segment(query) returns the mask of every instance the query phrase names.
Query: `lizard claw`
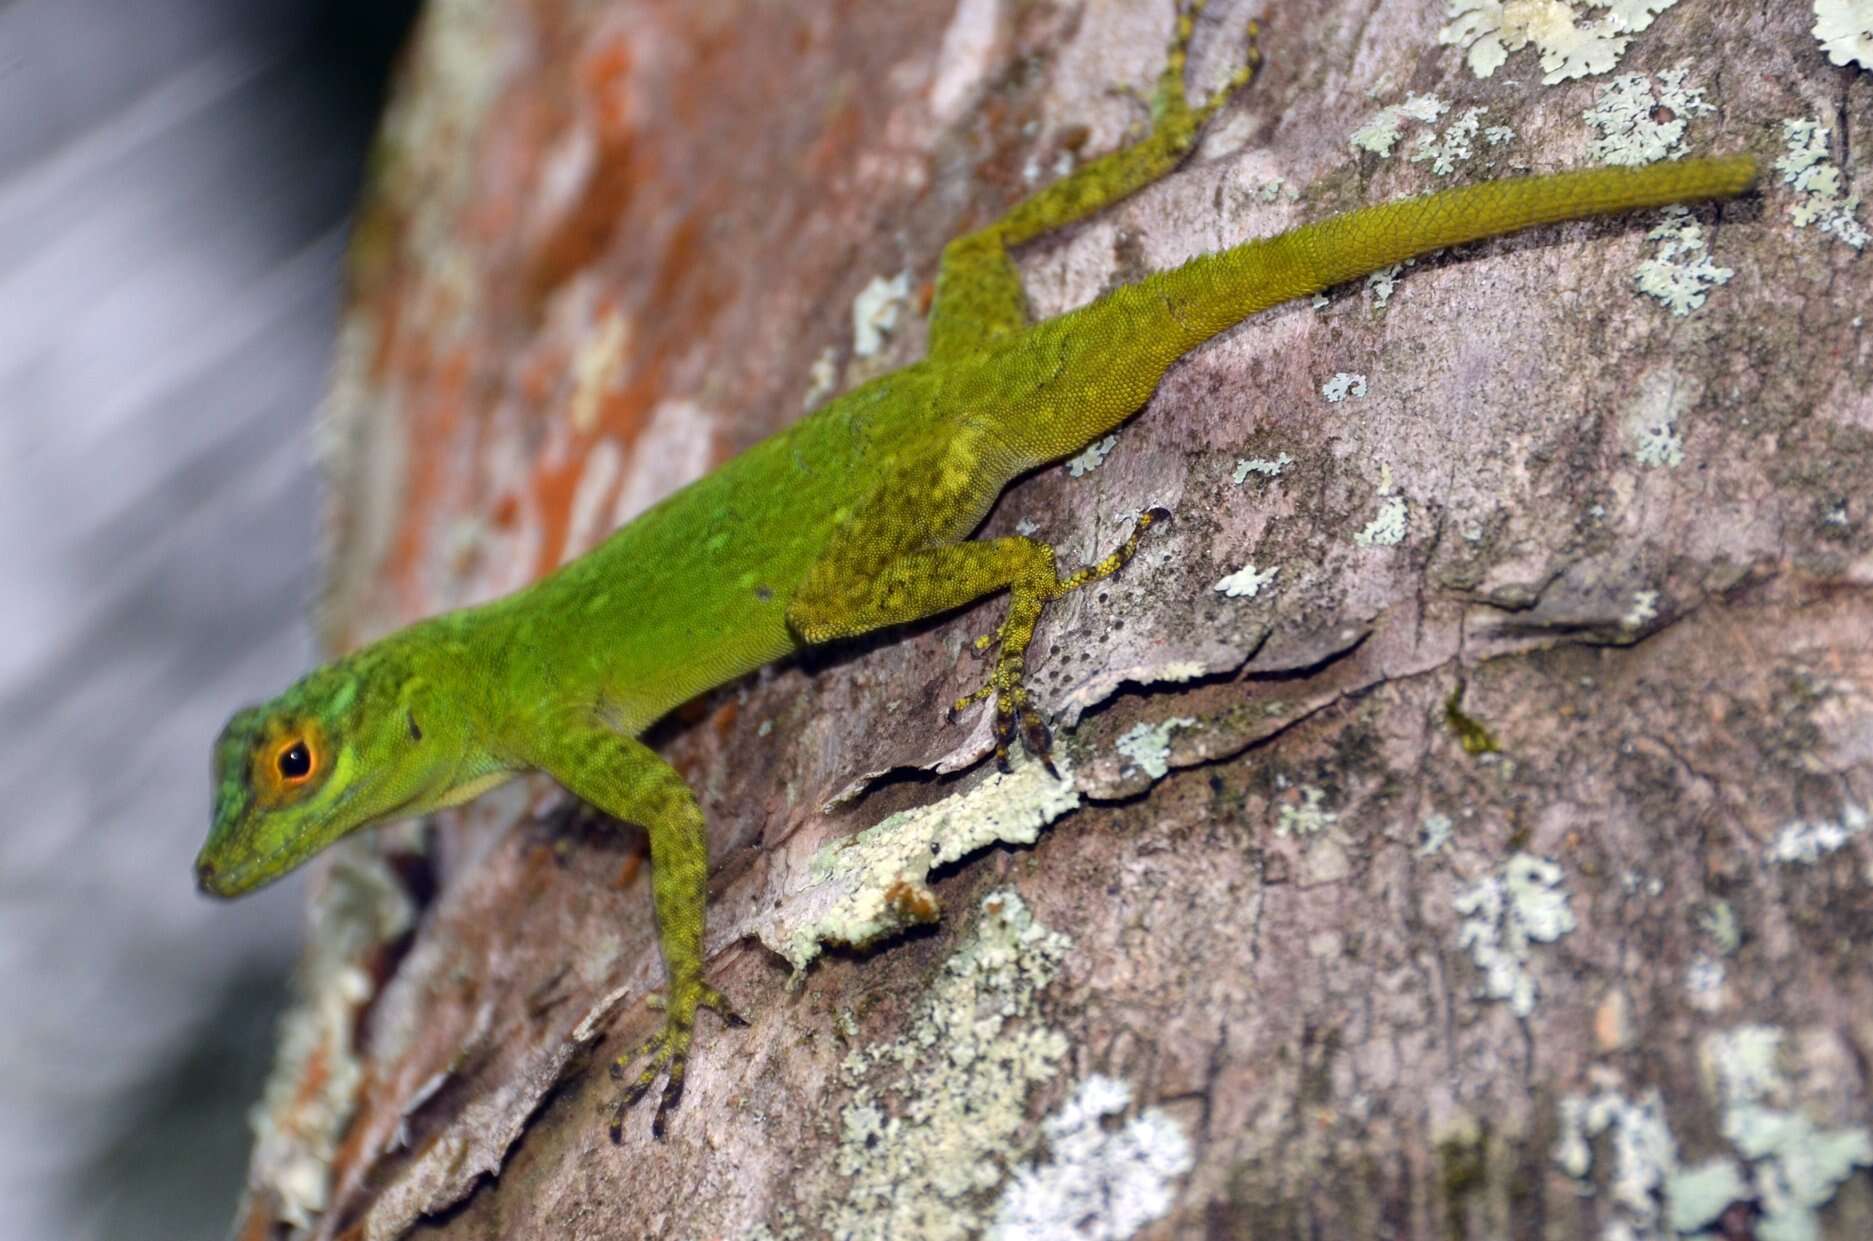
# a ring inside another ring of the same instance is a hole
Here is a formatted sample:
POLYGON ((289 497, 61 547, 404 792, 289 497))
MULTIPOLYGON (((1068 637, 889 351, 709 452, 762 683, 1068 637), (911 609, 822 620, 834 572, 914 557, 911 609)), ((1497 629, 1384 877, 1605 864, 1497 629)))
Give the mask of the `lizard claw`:
POLYGON ((620 1094, 613 1108, 609 1131, 613 1143, 622 1143, 624 1114, 645 1096, 661 1075, 667 1080, 650 1127, 654 1139, 663 1139, 669 1114, 680 1104, 685 1084, 689 1049, 693 1040, 695 1012, 702 1007, 715 1011, 729 1027, 745 1027, 749 1023, 736 1012, 721 993, 697 981, 686 987, 672 987, 675 997, 665 1005, 665 1019, 662 1028, 643 1043, 633 1055, 616 1059, 609 1068, 612 1079, 623 1081, 630 1060, 649 1058, 644 1068, 620 1094))
POLYGON ((1029 753, 1040 760, 1052 776, 1058 779, 1059 773, 1051 759, 1052 739, 1051 730, 1039 713, 1029 708, 1024 708, 1020 713, 1022 743, 1029 753))
POLYGON ((1052 760, 1052 734, 1045 720, 1033 706, 1025 688, 1018 684, 997 694, 994 723, 995 753, 998 769, 1005 774, 1011 770, 1009 758, 1013 743, 1018 735, 1022 746, 1030 755, 1040 760, 1054 777, 1059 774, 1052 760))

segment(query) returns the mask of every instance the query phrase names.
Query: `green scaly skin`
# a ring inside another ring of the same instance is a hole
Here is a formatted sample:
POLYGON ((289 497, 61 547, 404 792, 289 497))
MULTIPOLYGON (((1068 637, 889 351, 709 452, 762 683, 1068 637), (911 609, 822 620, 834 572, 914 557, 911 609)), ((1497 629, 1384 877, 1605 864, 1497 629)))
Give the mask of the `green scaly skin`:
POLYGON ((740 1021, 704 979, 705 827, 694 794, 637 736, 671 707, 800 648, 946 612, 1005 589, 1011 598, 989 682, 957 707, 993 697, 999 758, 1017 736, 1044 758, 1050 739, 1023 686, 1023 657, 1045 603, 1123 566, 1154 513, 1105 561, 1061 578, 1049 546, 1024 537, 969 538, 1005 485, 1028 471, 1076 453, 1142 408, 1173 361, 1247 316, 1429 251, 1555 221, 1739 194, 1753 183, 1757 166, 1745 156, 1497 181, 1357 210, 1193 260, 1046 322, 1030 323, 1008 248, 1082 219, 1170 172, 1188 152, 1206 119, 1253 75, 1255 50, 1220 92, 1194 106, 1181 80, 1195 7, 1182 11, 1144 140, 1094 161, 944 249, 925 360, 863 385, 662 502, 550 577, 492 604, 423 621, 322 667, 269 703, 236 714, 218 742, 215 823, 196 864, 203 889, 228 897, 272 881, 352 830, 462 802, 521 772, 539 769, 606 814, 648 829, 660 942, 668 977, 664 1027, 639 1053, 647 1063, 622 1094, 611 1129, 616 1139, 624 1108, 668 1075, 652 1129, 658 1136, 681 1093, 698 1008, 740 1021))

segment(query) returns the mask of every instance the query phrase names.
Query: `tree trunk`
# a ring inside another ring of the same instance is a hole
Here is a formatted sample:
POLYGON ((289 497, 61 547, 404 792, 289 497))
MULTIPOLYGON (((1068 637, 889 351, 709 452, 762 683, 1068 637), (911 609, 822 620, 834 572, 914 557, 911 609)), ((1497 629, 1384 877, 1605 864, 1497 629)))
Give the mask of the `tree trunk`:
MULTIPOLYGON (((1865 653, 1873 441, 1863 267, 1844 197, 1873 118, 1864 71, 1829 66, 1805 7, 1690 0, 1662 12, 1608 74, 1538 85, 1632 2, 1539 30, 1552 55, 1439 46, 1445 9, 1426 0, 1336 0, 1266 9, 1219 0, 1197 23, 1190 78, 1201 92, 1239 62, 1246 19, 1264 15, 1266 66, 1176 175, 1019 258, 1040 317, 1198 253, 1386 197, 1665 147, 1762 157, 1763 192, 1734 206, 1557 227, 1464 249, 1255 318, 1184 360, 1115 442, 1009 489, 986 531, 1038 530, 1070 562, 1104 555, 1148 504, 1175 512, 1121 576, 1050 609, 1030 663, 1039 702, 1056 722, 1062 781, 1029 764, 996 776, 981 712, 947 725, 943 709, 986 674, 968 642, 995 624, 1002 602, 770 669, 695 702, 651 735, 700 793, 712 833, 711 977, 754 1021, 745 1031, 703 1019, 684 1103, 658 1143, 644 1104, 610 1143, 608 1062, 654 1030, 660 978, 642 841, 533 781, 415 827, 348 842, 324 865, 303 986, 266 1104, 239 1236, 564 1238, 801 1236, 1662 1237, 1719 1225, 1731 1236, 1873 1236, 1868 1066, 1873 1060, 1872 670, 1865 653), (1770 172, 1794 117, 1827 125, 1802 185, 1770 172)), ((335 503, 324 630, 332 648, 523 585, 832 392, 917 358, 940 246, 1144 119, 1114 84, 1149 84, 1172 23, 1169 4, 435 1, 410 52, 360 227, 327 427, 335 503)))

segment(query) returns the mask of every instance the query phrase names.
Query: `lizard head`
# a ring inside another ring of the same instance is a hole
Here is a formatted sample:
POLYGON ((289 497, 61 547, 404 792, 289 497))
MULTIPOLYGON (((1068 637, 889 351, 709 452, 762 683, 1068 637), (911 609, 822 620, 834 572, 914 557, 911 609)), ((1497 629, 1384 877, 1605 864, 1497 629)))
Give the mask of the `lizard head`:
MULTIPOLYGON (((269 702, 237 712, 223 728, 214 749, 214 818, 210 834, 194 865, 201 890, 217 896, 236 896, 279 878, 334 841, 362 826, 433 809, 449 786, 448 748, 420 725, 422 681, 407 674, 388 651, 368 649, 318 669, 269 702)), ((440 713, 431 713, 432 724, 441 724, 440 713)))

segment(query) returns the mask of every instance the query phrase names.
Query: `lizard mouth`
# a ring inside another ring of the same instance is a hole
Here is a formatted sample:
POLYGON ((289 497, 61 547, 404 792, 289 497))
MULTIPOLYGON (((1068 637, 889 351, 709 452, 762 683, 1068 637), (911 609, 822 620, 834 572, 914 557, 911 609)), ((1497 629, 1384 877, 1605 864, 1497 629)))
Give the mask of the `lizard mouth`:
POLYGON ((198 889, 205 894, 223 898, 236 897, 283 876, 294 867, 277 865, 281 859, 287 857, 298 847, 308 857, 317 847, 294 840, 243 864, 223 869, 205 854, 197 858, 195 868, 198 889))
MULTIPOLYGON (((198 889, 208 895, 224 898, 239 896, 282 877, 328 844, 347 833, 343 831, 328 837, 318 833, 293 834, 272 850, 225 867, 215 861, 213 845, 204 848, 195 861, 195 872, 198 889)), ((382 776, 342 790, 322 817, 329 822, 346 804, 371 791, 383 782, 382 776)), ((420 792, 371 817, 371 821, 385 821, 399 817, 422 796, 420 792)))

